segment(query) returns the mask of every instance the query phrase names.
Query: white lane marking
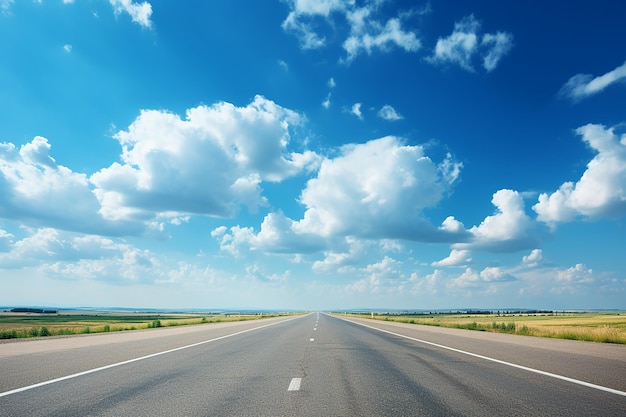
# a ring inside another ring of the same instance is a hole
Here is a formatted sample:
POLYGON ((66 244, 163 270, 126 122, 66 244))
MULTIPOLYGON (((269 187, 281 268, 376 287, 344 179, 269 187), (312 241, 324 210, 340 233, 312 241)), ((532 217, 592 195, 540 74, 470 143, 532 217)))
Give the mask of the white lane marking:
POLYGON ((364 324, 348 320, 342 319, 368 328, 425 344, 467 355, 519 369, 570 382, 576 384, 599 390, 623 396, 626 396, 626 392, 595 384, 572 378, 532 368, 516 364, 493 358, 458 349, 443 345, 419 339, 374 327, 364 324))
POLYGON ((311 338, 310 341, 313 342, 314 340, 314 338, 311 338))
POLYGON ((300 390, 301 382, 302 378, 292 378, 292 379, 288 388, 288 391, 298 391, 300 390))
POLYGON ((318 329, 316 328, 312 329, 315 331, 318 329))
POLYGON ((257 327, 222 336, 208 340, 203 341, 155 353, 108 365, 69 375, 42 382, 0 393, 0 397, 6 396, 43 386, 93 373, 104 370, 124 365, 143 360, 197 346, 213 342, 257 330, 303 317, 304 316, 297 316, 286 320, 267 324, 257 327))

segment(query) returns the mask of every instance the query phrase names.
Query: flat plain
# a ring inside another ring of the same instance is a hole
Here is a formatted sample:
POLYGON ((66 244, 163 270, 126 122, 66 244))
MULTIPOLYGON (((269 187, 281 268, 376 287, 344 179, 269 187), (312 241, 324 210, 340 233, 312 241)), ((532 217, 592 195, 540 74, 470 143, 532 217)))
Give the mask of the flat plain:
POLYGON ((196 324, 253 320, 277 316, 279 314, 219 314, 177 313, 160 314, 152 313, 135 313, 131 312, 117 313, 102 312, 96 313, 69 312, 49 314, 0 312, 0 339, 8 339, 55 336, 135 330, 150 328, 169 327, 196 324))
POLYGON ((595 312, 571 312, 573 313, 527 314, 402 314, 385 313, 355 314, 351 316, 388 321, 481 331, 522 335, 598 342, 607 343, 626 344, 626 313, 622 312, 599 313, 595 312))

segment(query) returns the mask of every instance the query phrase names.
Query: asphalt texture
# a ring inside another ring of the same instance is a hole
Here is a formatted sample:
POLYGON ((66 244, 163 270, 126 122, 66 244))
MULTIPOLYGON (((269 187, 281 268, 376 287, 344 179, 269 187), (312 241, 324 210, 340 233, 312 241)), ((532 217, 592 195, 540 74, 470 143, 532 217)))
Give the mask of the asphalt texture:
POLYGON ((369 320, 350 320, 318 313, 292 318, 278 318, 249 322, 213 324, 45 340, 22 341, 0 344, 0 416, 597 416, 626 416, 626 347, 582 342, 565 341, 388 323, 369 320))

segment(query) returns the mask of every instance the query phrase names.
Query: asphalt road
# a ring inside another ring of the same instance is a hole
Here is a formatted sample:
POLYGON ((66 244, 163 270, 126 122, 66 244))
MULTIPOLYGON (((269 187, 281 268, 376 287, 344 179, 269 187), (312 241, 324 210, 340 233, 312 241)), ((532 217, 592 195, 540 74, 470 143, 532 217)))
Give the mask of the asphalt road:
POLYGON ((626 416, 626 347, 622 346, 484 333, 364 320, 350 320, 315 313, 295 318, 203 325, 76 337, 0 343, 0 416, 222 416, 610 416, 626 416))

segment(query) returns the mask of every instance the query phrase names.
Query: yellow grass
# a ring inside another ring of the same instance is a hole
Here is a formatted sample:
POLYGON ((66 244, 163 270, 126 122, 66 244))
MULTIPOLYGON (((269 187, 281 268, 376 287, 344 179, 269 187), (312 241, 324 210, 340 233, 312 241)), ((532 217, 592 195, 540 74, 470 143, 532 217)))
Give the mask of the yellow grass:
MULTIPOLYGON (((525 315, 521 314, 511 315, 479 314, 475 315, 463 314, 409 315, 375 314, 373 319, 446 327, 534 336, 580 340, 608 343, 626 344, 626 313, 608 313, 604 314, 590 313, 572 313, 561 315, 525 315)), ((372 318, 372 315, 359 315, 363 317, 372 318)))
POLYGON ((0 339, 20 338, 33 337, 93 333, 131 330, 221 322, 252 320, 269 317, 278 315, 243 314, 211 315, 189 314, 168 314, 118 313, 74 313, 52 314, 16 313, 0 313, 0 339))

